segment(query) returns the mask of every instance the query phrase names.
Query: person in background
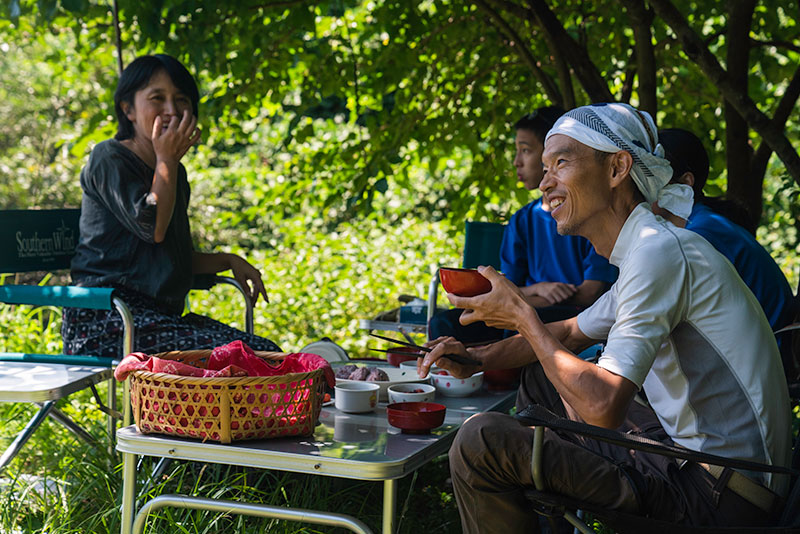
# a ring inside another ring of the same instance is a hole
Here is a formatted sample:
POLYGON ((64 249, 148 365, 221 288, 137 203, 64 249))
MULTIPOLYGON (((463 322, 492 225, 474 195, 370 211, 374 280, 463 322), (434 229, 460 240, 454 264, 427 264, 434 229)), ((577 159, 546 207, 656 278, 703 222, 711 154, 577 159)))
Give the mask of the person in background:
MULTIPOLYGON (((618 271, 606 259, 597 254, 590 242, 581 236, 559 235, 549 205, 543 196, 529 203, 513 214, 505 230, 500 253, 501 270, 509 280, 520 287, 527 302, 537 310, 544 323, 571 317, 590 305, 616 281, 618 271)), ((528 191, 537 191, 543 176, 541 157, 547 132, 565 111, 558 106, 549 106, 537 109, 523 116, 514 124, 516 153, 513 162, 518 179, 528 191)), ((482 324, 460 325, 459 320, 462 310, 456 308, 436 315, 430 322, 430 338, 434 339, 444 336, 452 336, 466 343, 471 343, 499 339, 509 334, 482 324)))
MULTIPOLYGON (((159 54, 137 57, 121 74, 114 97, 118 128, 116 136, 95 146, 79 178, 83 192, 80 222, 80 239, 71 266, 72 283, 79 286, 112 287, 131 309, 135 328, 134 349, 152 354, 164 351, 213 348, 240 339, 254 350, 279 351, 278 346, 268 339, 248 334, 206 317, 194 314, 183 315, 184 304, 195 274, 211 274, 229 270, 255 304, 259 294, 267 297, 260 272, 244 259, 234 254, 198 252, 194 248, 190 232, 189 211, 190 187, 182 161, 188 150, 200 140, 200 131, 197 126, 199 91, 192 76, 181 63, 168 55, 159 54)), ((119 358, 122 345, 123 322, 116 312, 65 307, 61 329, 65 353, 119 358)))
MULTIPOLYGON (((731 262, 742 279, 758 300, 773 330, 776 331, 791 323, 796 313, 793 293, 782 271, 766 249, 760 245, 753 235, 707 205, 707 200, 702 191, 709 175, 709 159, 701 140, 691 132, 680 128, 659 130, 659 138, 673 169, 671 183, 684 184, 692 188, 694 195, 694 204, 688 217, 681 217, 654 204, 653 211, 678 226, 686 228, 702 236, 731 262)), ((791 355, 789 337, 778 340, 787 377, 793 379, 797 376, 798 368, 791 355)), ((726 206, 727 202, 714 199, 713 207, 726 206)))

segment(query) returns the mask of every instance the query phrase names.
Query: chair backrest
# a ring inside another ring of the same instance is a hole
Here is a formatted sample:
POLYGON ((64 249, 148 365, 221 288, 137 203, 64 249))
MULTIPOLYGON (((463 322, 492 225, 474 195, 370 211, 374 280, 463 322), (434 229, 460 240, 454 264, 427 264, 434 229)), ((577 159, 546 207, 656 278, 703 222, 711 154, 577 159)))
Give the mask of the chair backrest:
POLYGON ((32 210, 0 210, 0 273, 12 273, 34 271, 52 271, 68 269, 78 243, 80 210, 76 209, 32 210))
POLYGON ((467 221, 465 227, 465 240, 462 263, 462 268, 474 268, 480 265, 490 265, 500 270, 500 249, 505 229, 505 225, 501 223, 467 221))

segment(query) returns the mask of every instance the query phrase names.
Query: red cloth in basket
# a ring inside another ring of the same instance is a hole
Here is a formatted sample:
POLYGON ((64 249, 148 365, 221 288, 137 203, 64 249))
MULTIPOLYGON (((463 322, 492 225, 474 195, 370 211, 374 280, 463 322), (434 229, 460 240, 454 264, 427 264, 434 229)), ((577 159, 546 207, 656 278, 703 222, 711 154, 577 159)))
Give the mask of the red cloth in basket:
POLYGON ((134 352, 125 357, 116 368, 114 375, 118 381, 124 381, 130 373, 139 370, 185 376, 208 377, 278 376, 292 373, 309 372, 322 368, 327 384, 332 388, 335 384, 335 375, 329 363, 318 355, 303 353, 290 353, 277 365, 273 365, 255 355, 251 348, 239 339, 227 345, 215 348, 212 352, 206 370, 181 362, 152 357, 140 352, 134 352))

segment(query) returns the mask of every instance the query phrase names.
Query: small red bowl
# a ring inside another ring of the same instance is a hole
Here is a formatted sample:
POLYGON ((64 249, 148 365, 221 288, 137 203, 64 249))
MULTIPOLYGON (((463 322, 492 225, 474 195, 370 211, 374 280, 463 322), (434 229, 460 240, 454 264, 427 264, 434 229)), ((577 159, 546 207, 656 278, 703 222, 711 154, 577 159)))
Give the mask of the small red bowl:
POLYGON ((491 291, 492 286, 488 279, 483 276, 475 269, 445 268, 440 268, 439 272, 441 283, 445 290, 449 293, 464 297, 470 297, 482 294, 491 291))
POLYGON ((426 402, 407 402, 389 404, 386 409, 388 421, 391 425, 401 429, 402 433, 417 434, 422 434, 427 433, 432 429, 442 425, 445 417, 446 407, 442 404, 426 402))
POLYGON ((396 347, 391 349, 393 351, 386 354, 388 363, 396 367, 399 367, 401 362, 415 360, 422 355, 419 350, 409 347, 396 347))

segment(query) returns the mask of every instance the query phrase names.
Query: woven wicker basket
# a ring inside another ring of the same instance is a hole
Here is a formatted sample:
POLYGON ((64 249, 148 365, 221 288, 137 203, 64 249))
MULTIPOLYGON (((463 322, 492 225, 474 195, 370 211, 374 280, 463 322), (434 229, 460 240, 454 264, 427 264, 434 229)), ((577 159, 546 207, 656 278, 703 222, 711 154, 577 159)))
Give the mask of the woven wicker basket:
MULTIPOLYGON (((190 377, 136 370, 130 376, 131 401, 136 425, 141 433, 159 433, 229 443, 236 440, 259 439, 293 436, 311 435, 317 423, 324 393, 324 378, 322 369, 306 373, 292 373, 280 376, 264 377, 230 377, 214 378, 190 377)), ((205 369, 211 350, 194 350, 169 352, 152 355, 159 358, 175 360, 205 369)), ((282 353, 256 351, 256 356, 278 362, 286 356, 282 353)))

